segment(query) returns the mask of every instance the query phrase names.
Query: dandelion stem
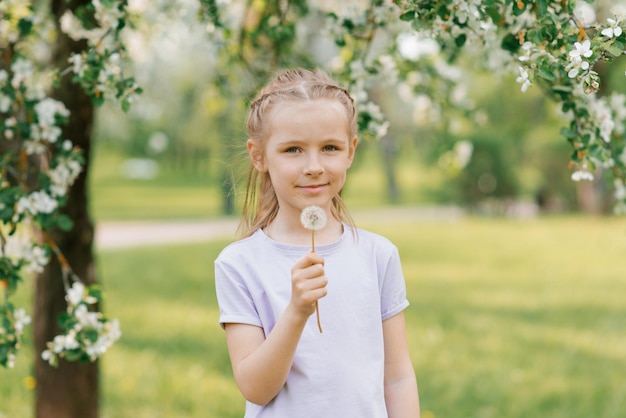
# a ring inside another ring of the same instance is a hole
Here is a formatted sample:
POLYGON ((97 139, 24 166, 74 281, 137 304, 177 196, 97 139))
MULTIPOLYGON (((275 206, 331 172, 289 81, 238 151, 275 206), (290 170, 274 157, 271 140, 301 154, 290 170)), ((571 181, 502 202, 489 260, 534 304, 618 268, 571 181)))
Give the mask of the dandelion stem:
MULTIPOLYGON (((318 328, 320 333, 324 332, 322 330, 320 317, 319 310, 318 302, 316 299, 315 306, 316 316, 318 328)), ((311 231, 311 238, 312 252, 315 252, 315 243, 314 241, 315 231, 313 228, 311 231)))

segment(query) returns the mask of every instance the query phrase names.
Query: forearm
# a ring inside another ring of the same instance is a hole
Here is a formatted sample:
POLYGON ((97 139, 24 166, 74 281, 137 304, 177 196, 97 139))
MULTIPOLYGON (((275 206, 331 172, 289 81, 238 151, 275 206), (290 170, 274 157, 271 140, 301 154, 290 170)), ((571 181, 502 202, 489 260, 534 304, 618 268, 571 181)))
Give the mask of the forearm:
POLYGON ((284 385, 290 370, 296 349, 306 322, 307 318, 297 314, 288 307, 279 319, 271 332, 259 347, 252 352, 235 367, 234 372, 239 388, 246 399, 256 404, 265 405, 275 397, 284 385))
POLYGON ((414 373, 410 373, 400 379, 389 382, 385 382, 385 399, 389 418, 420 418, 420 409, 418 391, 417 385, 414 373))

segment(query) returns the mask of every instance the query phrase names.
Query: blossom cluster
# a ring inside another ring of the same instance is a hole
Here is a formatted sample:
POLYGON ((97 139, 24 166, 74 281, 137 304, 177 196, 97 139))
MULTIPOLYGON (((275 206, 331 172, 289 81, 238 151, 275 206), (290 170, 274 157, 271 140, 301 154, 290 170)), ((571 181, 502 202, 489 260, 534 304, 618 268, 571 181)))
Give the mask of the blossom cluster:
POLYGON ((41 357, 51 365, 56 366, 60 357, 70 361, 93 361, 106 352, 121 336, 120 326, 118 320, 108 320, 101 312, 89 310, 101 300, 101 292, 94 286, 86 287, 80 282, 76 282, 66 291, 67 311, 60 319, 60 323, 65 333, 56 336, 53 340, 47 343, 47 348, 41 353, 41 357))
POLYGON ((72 54, 69 59, 70 69, 75 76, 74 80, 82 85, 85 90, 97 104, 109 99, 120 101, 123 110, 128 110, 136 95, 141 93, 141 89, 132 77, 127 77, 124 72, 124 57, 126 53, 121 33, 129 17, 123 1, 114 1, 92 0, 90 7, 93 15, 80 14, 81 18, 68 9, 60 19, 61 29, 70 37, 75 40, 86 40, 89 49, 80 53, 72 54), (91 18, 97 22, 94 26, 91 18))
POLYGON ((342 51, 328 65, 330 72, 346 84, 354 99, 359 115, 358 122, 360 132, 366 137, 381 139, 387 134, 389 124, 377 103, 371 99, 369 92, 374 86, 391 86, 397 83, 399 73, 395 61, 389 53, 382 53, 362 59, 356 59, 355 55, 362 54, 377 32, 383 27, 397 21, 400 13, 399 7, 392 3, 382 3, 367 9, 363 9, 347 6, 342 10, 331 10, 327 11, 326 33, 342 51))
MULTIPOLYGON (((541 2, 533 6, 531 2, 461 0, 443 1, 427 2, 409 1, 405 3, 401 18, 410 22, 421 35, 435 39, 448 51, 456 51, 463 48, 483 57, 485 66, 492 71, 514 74, 524 93, 536 83, 561 105, 569 126, 561 131, 574 149, 571 164, 574 169, 572 176, 573 181, 594 180, 594 171, 601 166, 604 174, 622 181, 626 178, 626 167, 621 157, 624 153, 624 127, 626 119, 623 109, 623 98, 618 96, 602 97, 597 95, 602 80, 593 67, 600 61, 610 61, 626 53, 626 23, 622 16, 613 16, 600 23, 595 22, 595 12, 591 19, 583 16, 591 6, 582 4, 575 8, 575 2, 541 2)), ((626 201, 619 188, 614 188, 616 208, 626 206, 626 201)))
POLYGON ((463 89, 459 89, 459 71, 446 63, 444 58, 437 55, 440 46, 430 39, 417 37, 408 23, 399 19, 403 10, 396 2, 382 1, 368 8, 333 5, 334 9, 327 11, 326 35, 331 38, 339 49, 339 53, 326 65, 332 74, 347 85, 353 96, 359 112, 359 128, 362 136, 380 139, 386 136, 390 124, 389 117, 384 114, 370 93, 395 87, 399 96, 414 109, 414 121, 418 124, 425 120, 436 124, 445 114, 439 110, 445 106, 453 110, 448 114, 452 115, 457 111, 466 112, 468 108, 463 89), (378 45, 380 39, 392 39, 383 46, 378 45))
MULTIPOLYGON (((124 48, 119 36, 127 18, 123 0, 95 0, 77 12, 81 20, 69 11, 61 20, 62 30, 74 39, 87 39, 88 49, 82 53, 71 56, 67 68, 56 71, 45 64, 31 45, 46 42, 46 17, 37 14, 30 1, 24 0, 0 1, 0 46, 7 66, 0 69, 0 129, 2 154, 0 158, 0 287, 4 296, 0 301, 0 364, 10 367, 14 364, 25 325, 31 321, 22 309, 15 309, 10 300, 24 274, 41 272, 53 253, 48 246, 22 234, 24 225, 43 230, 53 227, 63 229, 72 228, 72 221, 58 210, 66 203, 68 191, 83 170, 82 152, 63 136, 63 126, 71 115, 63 103, 48 96, 58 78, 71 73, 74 81, 80 84, 96 104, 114 96, 126 109, 135 94, 140 92, 133 79, 124 76, 121 65, 124 48), (38 172, 34 182, 31 172, 38 172)), ((73 277, 76 282, 71 288, 66 285, 68 296, 68 310, 63 335, 54 338, 47 356, 52 365, 60 356, 69 360, 93 360, 103 353, 119 336, 119 324, 115 321, 109 322, 100 312, 90 311, 101 295, 93 290, 84 291, 78 277, 73 277), (90 296, 78 300, 74 295, 82 292, 90 296)), ((65 275, 72 268, 61 262, 65 275)))
POLYGON ((31 322, 31 318, 25 313, 24 309, 19 309, 15 310, 11 304, 5 304, 5 306, 0 306, 0 346, 2 349, 0 353, 0 365, 11 369, 15 364, 17 353, 21 345, 25 326, 31 322))

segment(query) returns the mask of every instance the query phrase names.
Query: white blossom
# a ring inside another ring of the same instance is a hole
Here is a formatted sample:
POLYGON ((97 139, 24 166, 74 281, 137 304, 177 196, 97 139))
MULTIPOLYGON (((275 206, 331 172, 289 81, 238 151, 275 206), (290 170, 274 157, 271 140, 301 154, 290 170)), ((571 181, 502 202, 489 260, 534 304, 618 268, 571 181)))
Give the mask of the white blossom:
POLYGON ((582 58, 588 58, 592 56, 593 52, 591 49, 591 45, 590 40, 587 39, 581 43, 576 41, 574 44, 574 49, 568 53, 570 64, 565 68, 568 73, 569 78, 575 78, 578 74, 581 69, 584 71, 588 69, 590 65, 588 61, 587 61, 582 58))
POLYGON ((76 338, 77 336, 75 331, 74 330, 70 330, 63 340, 63 346, 64 350, 72 350, 76 349, 80 347, 80 345, 77 339, 76 338))
POLYGON ((24 309, 19 308, 21 309, 17 309, 14 313, 14 325, 16 332, 18 336, 22 334, 23 332, 24 326, 30 323, 31 322, 31 318, 25 313, 24 309))
POLYGON ((605 101, 601 99, 590 101, 589 108, 591 116, 595 122, 595 124, 599 129, 599 137, 605 142, 610 142, 613 131, 615 127, 615 123, 613 119, 611 109, 605 101))
POLYGON ((74 310, 74 316, 78 321, 81 328, 99 329, 101 328, 101 324, 99 320, 100 316, 98 312, 90 312, 85 304, 81 304, 74 310))
POLYGON ((571 180, 578 182, 582 180, 593 181, 594 179, 594 174, 589 171, 585 168, 584 169, 575 171, 571 176, 571 180))
POLYGON ((36 104, 34 108, 37 115, 38 120, 38 124, 42 127, 48 127, 56 125, 55 117, 58 115, 65 117, 68 117, 70 113, 69 111, 62 102, 49 98, 45 98, 45 99, 36 104))
POLYGON ((67 290, 66 295, 66 299, 69 305, 68 310, 78 305, 82 301, 85 294, 85 287, 82 283, 77 281, 73 283, 72 287, 67 290))
POLYGON ((25 270, 35 273, 41 273, 49 261, 49 257, 46 251, 41 247, 35 245, 31 247, 31 251, 24 256, 24 260, 26 261, 25 270))
POLYGON ((519 61, 526 62, 524 61, 529 61, 531 57, 532 48, 534 44, 530 42, 525 42, 521 47, 522 51, 524 51, 523 55, 518 57, 519 61))
POLYGON ((41 357, 42 359, 50 364, 53 364, 54 357, 55 357, 51 350, 47 349, 43 351, 42 350, 41 357))
POLYGON ((23 268, 28 272, 38 273, 42 272, 44 267, 48 264, 49 259, 48 254, 44 249, 35 243, 18 235, 8 236, 4 249, 4 255, 11 261, 14 266, 18 266, 23 261, 23 268))
POLYGON ((528 88, 532 85, 532 82, 530 81, 528 72, 522 67, 520 66, 519 68, 520 76, 518 76, 516 80, 517 82, 522 84, 521 89, 522 92, 526 92, 528 88))
POLYGON ((12 87, 16 89, 21 85, 30 80, 33 76, 33 66, 31 62, 22 58, 18 58, 12 65, 11 68, 14 74, 13 78, 11 82, 12 87))
POLYGON ((80 77, 82 77, 86 68, 86 67, 85 63, 81 54, 72 54, 69 58, 68 60, 72 67, 72 72, 73 72, 80 77))
POLYGON ((116 29, 119 24, 120 19, 123 18, 123 14, 118 8, 118 3, 105 2, 114 7, 107 7, 99 0, 92 0, 92 3, 96 9, 95 16, 98 21, 102 27, 108 30, 111 29, 116 29))
POLYGON ((44 191, 34 191, 30 195, 21 197, 17 202, 16 209, 17 214, 29 213, 32 215, 36 215, 39 213, 51 213, 58 207, 58 201, 54 199, 44 191))
POLYGON ((7 96, 0 93, 0 113, 8 113, 11 108, 13 101, 7 96))
POLYGON ((74 182, 80 173, 82 168, 78 161, 69 159, 61 159, 57 166, 50 170, 49 169, 48 175, 51 181, 50 191, 53 196, 61 197, 65 195, 68 189, 74 182))
POLYGON ((608 22, 610 26, 601 31, 601 34, 609 38, 619 37, 622 33, 622 29, 620 26, 620 20, 618 19, 614 19, 608 18, 607 21, 608 22))

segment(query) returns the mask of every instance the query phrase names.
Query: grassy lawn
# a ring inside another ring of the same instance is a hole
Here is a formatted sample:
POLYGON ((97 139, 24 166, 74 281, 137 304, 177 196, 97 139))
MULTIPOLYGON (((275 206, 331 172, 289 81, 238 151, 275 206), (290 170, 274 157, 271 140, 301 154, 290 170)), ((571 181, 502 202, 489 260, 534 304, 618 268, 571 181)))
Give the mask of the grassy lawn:
MULTIPOLYGON (((411 306, 406 310, 410 348, 419 383, 423 418, 555 418, 622 417, 626 406, 626 380, 622 377, 626 368, 626 319, 624 257, 626 250, 626 220, 564 217, 526 221, 469 219, 435 222, 361 221, 361 226, 385 234, 397 244, 401 251, 411 306)), ((233 382, 223 332, 217 324, 218 312, 214 294, 212 261, 226 241, 202 244, 156 247, 126 251, 108 251, 99 253, 99 269, 107 291, 106 311, 122 320, 123 338, 102 360, 103 418, 175 417, 232 418, 243 416, 243 402, 233 382)), ((0 371, 0 417, 28 417, 31 413, 30 349, 27 345, 14 370, 0 371)), ((19 297, 27 301, 26 286, 19 297)))

